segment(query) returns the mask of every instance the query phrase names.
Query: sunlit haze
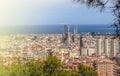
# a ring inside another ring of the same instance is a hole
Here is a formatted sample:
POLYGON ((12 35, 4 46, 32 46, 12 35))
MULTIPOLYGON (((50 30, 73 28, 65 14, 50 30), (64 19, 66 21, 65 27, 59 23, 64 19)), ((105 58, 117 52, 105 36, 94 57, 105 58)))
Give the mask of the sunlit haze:
POLYGON ((120 0, 0 0, 0 76, 89 76, 119 76, 120 74, 120 29, 119 18, 120 9, 119 4, 120 0), (105 6, 102 10, 100 7, 105 6), (114 8, 109 8, 112 6, 114 8))
POLYGON ((98 9, 89 9, 85 6, 81 5, 80 7, 80 5, 76 3, 71 0, 0 0, 0 26, 7 26, 16 25, 14 26, 21 25, 35 25, 52 24, 62 24, 66 23, 73 24, 111 24, 113 20, 113 18, 110 12, 108 11, 107 11, 100 13, 98 9))

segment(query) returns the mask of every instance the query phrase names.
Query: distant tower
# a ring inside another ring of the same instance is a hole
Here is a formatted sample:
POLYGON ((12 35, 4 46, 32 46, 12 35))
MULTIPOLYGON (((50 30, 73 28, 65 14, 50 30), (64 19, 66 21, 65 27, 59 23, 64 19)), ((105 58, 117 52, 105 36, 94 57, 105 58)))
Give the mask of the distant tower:
POLYGON ((63 36, 64 34, 63 39, 64 44, 68 39, 68 37, 69 25, 64 25, 64 32, 63 36))
POLYGON ((80 36, 80 47, 83 47, 83 43, 82 36, 80 36))
POLYGON ((70 25, 66 24, 68 25, 64 25, 64 29, 63 40, 64 43, 70 43, 72 39, 71 36, 72 36, 70 32, 70 25))
POLYGON ((65 34, 69 32, 70 32, 70 25, 64 25, 64 34, 65 34))
POLYGON ((66 34, 68 30, 67 31, 68 27, 67 25, 64 25, 64 34, 66 34))
POLYGON ((77 34, 77 28, 78 27, 74 26, 74 34, 77 34))
POLYGON ((67 31, 68 36, 67 37, 68 39, 67 40, 69 44, 71 41, 71 36, 70 29, 70 25, 66 25, 68 26, 68 33, 67 31))
POLYGON ((68 26, 68 32, 70 32, 70 25, 66 25, 68 26))

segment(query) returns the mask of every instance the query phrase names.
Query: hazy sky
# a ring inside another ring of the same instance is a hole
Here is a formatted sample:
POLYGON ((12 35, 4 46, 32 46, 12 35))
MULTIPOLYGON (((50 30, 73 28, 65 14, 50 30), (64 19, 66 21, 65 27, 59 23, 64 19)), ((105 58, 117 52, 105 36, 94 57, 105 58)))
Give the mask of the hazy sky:
POLYGON ((73 24, 111 24, 113 21, 113 17, 109 11, 104 11, 106 12, 101 13, 96 9, 89 9, 85 6, 80 6, 80 5, 73 2, 71 1, 73 0, 0 0, 0 26, 7 25, 34 25, 51 24, 62 24, 66 23, 73 24))

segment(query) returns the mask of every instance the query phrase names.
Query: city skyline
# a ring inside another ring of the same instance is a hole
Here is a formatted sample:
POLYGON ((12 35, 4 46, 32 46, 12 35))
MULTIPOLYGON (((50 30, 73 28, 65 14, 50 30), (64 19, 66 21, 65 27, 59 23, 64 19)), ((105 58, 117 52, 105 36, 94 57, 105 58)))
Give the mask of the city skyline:
POLYGON ((74 24, 112 24, 114 19, 114 18, 110 12, 111 11, 107 10, 103 12, 101 12, 97 9, 92 8, 90 9, 83 5, 78 4, 74 2, 71 0, 50 0, 52 1, 44 0, 9 0, 1 0, 0 3, 0 11, 1 9, 0 16, 0 26, 9 26, 13 25, 17 26, 22 25, 42 25, 51 24, 49 25, 56 24, 67 24, 65 23, 74 24))

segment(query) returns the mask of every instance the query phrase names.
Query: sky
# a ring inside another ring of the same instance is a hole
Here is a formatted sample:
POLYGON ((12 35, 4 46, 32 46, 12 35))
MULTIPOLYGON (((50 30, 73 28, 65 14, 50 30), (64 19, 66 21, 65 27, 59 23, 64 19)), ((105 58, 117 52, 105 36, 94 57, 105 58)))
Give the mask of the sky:
POLYGON ((72 1, 73 0, 0 0, 0 26, 9 26, 16 25, 14 26, 29 25, 40 25, 63 24, 112 24, 114 19, 110 11, 105 11, 101 13, 100 13, 98 9, 89 8, 83 5, 81 5, 72 1))

